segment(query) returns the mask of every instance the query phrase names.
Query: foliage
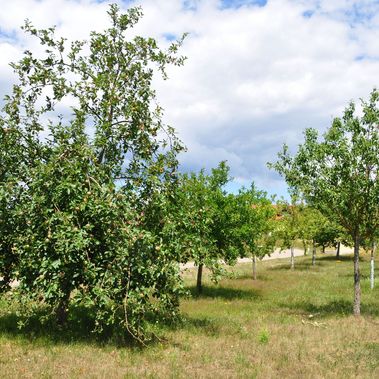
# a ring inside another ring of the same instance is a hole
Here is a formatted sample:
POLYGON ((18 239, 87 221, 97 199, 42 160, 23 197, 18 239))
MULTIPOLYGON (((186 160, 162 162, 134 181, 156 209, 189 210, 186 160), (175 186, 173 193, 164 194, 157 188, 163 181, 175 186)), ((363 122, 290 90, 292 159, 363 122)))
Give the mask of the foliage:
POLYGON ((182 240, 185 247, 180 257, 181 262, 183 263, 193 260, 198 267, 204 265, 211 270, 214 280, 217 280, 222 273, 221 260, 232 262, 235 260, 230 232, 230 221, 228 208, 230 204, 231 197, 224 192, 223 188, 229 180, 229 168, 225 162, 220 162, 217 168, 212 169, 211 174, 207 175, 202 169, 198 174, 193 173, 185 174, 181 177, 181 184, 178 196, 178 207, 177 212, 179 220, 180 230, 182 240))
POLYGON ((177 153, 183 149, 172 128, 163 125, 161 119, 162 110, 157 104, 152 82, 156 71, 166 77, 165 68, 168 64, 181 65, 185 58, 176 56, 181 41, 172 44, 167 51, 161 50, 154 39, 138 37, 129 40, 126 35, 142 16, 140 8, 132 8, 122 15, 115 4, 108 10, 111 26, 102 33, 92 32, 89 41, 76 41, 69 43, 63 38, 56 38, 54 28, 39 31, 26 21, 24 31, 36 37, 45 50, 41 55, 26 51, 22 60, 12 65, 19 79, 6 103, 0 118, 1 136, 0 246, 1 250, 0 273, 6 283, 15 278, 20 281, 19 294, 49 305, 56 313, 59 322, 65 322, 69 303, 76 302, 95 307, 97 330, 101 331, 105 326, 115 324, 142 341, 146 336, 146 319, 149 314, 163 314, 171 318, 176 315, 181 284, 176 259, 181 244, 169 234, 172 229, 170 211, 177 182, 177 153), (67 103, 71 108, 71 115, 67 109, 67 103))
POLYGON ((319 142, 317 130, 307 129, 305 133, 305 140, 294 157, 291 157, 286 146, 279 156, 280 160, 272 166, 284 175, 291 189, 300 192, 306 199, 309 204, 320 210, 323 214, 332 216, 353 236, 357 236, 361 239, 371 235, 378 225, 379 211, 378 205, 379 193, 379 187, 377 174, 379 158, 379 133, 378 126, 379 112, 378 107, 379 93, 374 89, 369 102, 362 101, 363 115, 360 117, 355 115, 355 106, 352 102, 345 111, 343 119, 336 118, 331 126, 325 134, 323 140, 319 142))
POLYGON ((334 223, 326 219, 321 218, 320 221, 319 227, 314 236, 314 241, 316 245, 321 246, 324 251, 327 246, 336 247, 339 241, 340 243, 343 238, 343 229, 334 223))
POLYGON ((249 189, 242 188, 234 198, 232 214, 234 227, 232 228, 233 234, 233 239, 236 246, 238 246, 240 257, 255 256, 262 258, 272 252, 275 246, 274 226, 275 222, 274 218, 276 211, 270 199, 268 199, 266 192, 258 190, 253 183, 249 189))
POLYGON ((199 174, 183 175, 181 182, 178 212, 182 225, 181 231, 183 240, 187 241, 187 245, 181 256, 181 261, 185 263, 192 259, 199 268, 198 275, 198 290, 201 291, 202 266, 209 268, 215 281, 224 273, 220 263, 235 264, 238 257, 254 256, 261 257, 272 252, 275 242, 272 232, 274 223, 273 218, 275 210, 265 192, 257 190, 253 184, 250 189, 243 188, 237 195, 226 194, 223 188, 229 180, 229 168, 225 162, 221 162, 218 167, 212 170, 211 175, 206 175, 203 169, 199 174))
POLYGON ((323 216, 321 212, 309 206, 304 206, 300 213, 300 235, 302 239, 308 243, 317 245, 323 247, 323 249, 328 246, 336 246, 338 242, 344 241, 343 229, 336 223, 323 216))
POLYGON ((303 205, 297 203, 294 197, 291 204, 285 201, 279 201, 276 206, 277 206, 277 212, 279 213, 279 217, 276 223, 275 233, 277 238, 280 242, 281 250, 292 248, 294 247, 294 243, 297 239, 301 237, 302 230, 301 215, 303 205))

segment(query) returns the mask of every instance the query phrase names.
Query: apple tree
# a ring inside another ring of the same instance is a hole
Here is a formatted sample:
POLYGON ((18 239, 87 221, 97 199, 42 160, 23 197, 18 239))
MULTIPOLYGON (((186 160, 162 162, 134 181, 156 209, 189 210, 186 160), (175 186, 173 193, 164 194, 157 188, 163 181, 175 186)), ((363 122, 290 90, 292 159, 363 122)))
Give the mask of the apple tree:
POLYGON ((231 213, 233 224, 232 230, 234 243, 238 248, 240 257, 251 257, 253 264, 253 279, 256 280, 256 268, 257 258, 261 259, 266 255, 272 253, 275 248, 274 219, 276 212, 275 208, 265 192, 258 190, 253 183, 249 189, 242 188, 235 197, 233 209, 231 213))
POLYGON ((211 272, 215 282, 222 273, 221 261, 234 262, 235 258, 230 230, 230 214, 228 210, 230 203, 230 195, 226 194, 223 188, 229 180, 229 168, 225 162, 220 162, 217 168, 213 168, 210 175, 203 170, 198 173, 184 174, 181 178, 178 199, 179 199, 177 213, 180 233, 182 237, 183 248, 180 259, 182 263, 193 261, 198 268, 197 279, 197 292, 202 293, 202 284, 203 268, 207 267, 211 272))
POLYGON ((352 102, 346 109, 342 118, 336 118, 330 127, 321 138, 315 129, 306 129, 304 142, 300 145, 296 154, 292 157, 286 145, 279 155, 279 160, 272 165, 285 179, 291 190, 300 194, 309 205, 317 209, 328 218, 338 222, 354 242, 354 314, 359 316, 361 300, 359 257, 360 247, 363 241, 372 240, 379 226, 379 178, 378 174, 379 164, 379 94, 378 90, 373 90, 369 100, 361 102, 361 109, 359 113, 352 102))
POLYGON ((171 211, 177 184, 177 154, 184 148, 172 129, 161 121, 162 111, 151 82, 158 72, 166 78, 165 68, 169 65, 183 65, 184 58, 176 54, 182 40, 172 43, 167 50, 161 50, 153 38, 128 37, 130 30, 142 16, 141 8, 131 8, 122 14, 117 5, 111 5, 108 12, 111 26, 102 32, 92 32, 88 41, 69 41, 56 35, 55 27, 40 31, 27 21, 24 27, 25 32, 38 40, 42 49, 36 53, 25 51, 23 58, 12 66, 18 78, 0 116, 1 171, 0 176, 0 245, 1 251, 0 274, 5 282, 16 278, 20 283, 18 294, 51 307, 59 324, 64 324, 69 316, 70 304, 79 303, 94 310, 96 331, 112 325, 142 341, 147 337, 147 314, 174 317, 178 310, 178 297, 182 287, 177 260, 181 241, 171 237, 175 227, 171 211), (11 144, 13 149, 4 151, 11 144))

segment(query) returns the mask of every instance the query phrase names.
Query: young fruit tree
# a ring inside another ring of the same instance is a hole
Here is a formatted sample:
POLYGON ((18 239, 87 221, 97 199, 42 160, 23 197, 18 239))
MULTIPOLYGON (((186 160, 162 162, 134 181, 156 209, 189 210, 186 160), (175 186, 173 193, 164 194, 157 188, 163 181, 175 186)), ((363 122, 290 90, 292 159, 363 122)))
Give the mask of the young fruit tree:
POLYGON ((23 29, 38 40, 42 49, 36 53, 25 51, 23 59, 12 65, 18 78, 11 95, 6 97, 0 120, 0 207, 0 246, 1 250, 0 271, 5 286, 12 279, 19 280, 19 294, 54 310, 58 323, 64 324, 69 316, 70 303, 78 303, 91 309, 95 316, 95 330, 100 331, 115 324, 124 336, 128 334, 142 341, 147 337, 147 315, 162 315, 172 318, 178 311, 178 297, 182 286, 177 261, 181 242, 172 237, 173 219, 170 213, 177 182, 177 153, 183 149, 172 128, 163 124, 161 118, 162 110, 157 104, 152 82, 157 72, 166 77, 165 68, 168 64, 183 65, 184 58, 176 55, 181 41, 171 44, 167 51, 161 50, 153 38, 127 37, 142 15, 140 8, 132 8, 121 14, 117 5, 111 5, 109 11, 110 27, 102 32, 92 32, 88 41, 69 41, 56 36, 55 28, 37 30, 28 21, 23 29))
POLYGON ((353 310, 355 315, 360 315, 361 294, 360 281, 359 254, 361 243, 365 240, 371 240, 375 234, 379 225, 379 110, 378 106, 379 92, 375 89, 371 94, 370 99, 361 103, 362 107, 361 112, 357 112, 355 104, 351 103, 345 110, 343 118, 336 118, 321 139, 315 129, 306 129, 304 143, 300 145, 295 156, 291 156, 286 145, 279 155, 279 160, 272 165, 285 179, 289 186, 291 191, 301 194, 309 205, 317 209, 328 218, 335 220, 341 225, 350 236, 354 243, 354 303, 353 310))
POLYGON ((325 253, 325 247, 336 247, 338 250, 338 244, 343 237, 343 229, 336 223, 330 220, 323 215, 318 210, 308 206, 304 206, 300 214, 300 226, 302 239, 308 241, 312 246, 312 265, 315 265, 316 261, 316 249, 319 245, 322 249, 322 252, 325 253))
POLYGON ((316 261, 316 236, 319 230, 320 226, 324 223, 326 219, 316 209, 306 206, 301 210, 299 223, 300 229, 300 236, 306 249, 308 246, 312 246, 312 265, 315 265, 316 261))
POLYGON ((257 276, 257 258, 261 259, 266 255, 272 253, 275 247, 275 238, 273 233, 274 225, 274 218, 276 211, 267 195, 264 191, 258 191, 253 183, 249 189, 242 188, 234 198, 233 207, 230 213, 232 220, 233 227, 231 229, 233 236, 233 240, 238 247, 239 257, 251 257, 253 265, 253 279, 256 280, 257 276))
POLYGON ((294 196, 291 203, 283 202, 278 202, 277 206, 277 210, 280 214, 280 219, 276 221, 275 232, 276 237, 280 242, 281 250, 290 249, 290 267, 292 271, 295 267, 295 256, 294 252, 295 248, 295 241, 301 237, 301 220, 300 216, 301 212, 301 204, 297 204, 294 196))
POLYGON ((320 246, 322 249, 322 253, 325 253, 325 249, 328 247, 333 247, 337 248, 338 242, 342 236, 342 231, 338 224, 336 224, 320 214, 319 220, 318 227, 314 235, 314 240, 317 246, 320 246))
POLYGON ((202 293, 202 286, 203 268, 206 267, 211 271, 213 280, 217 281, 222 272, 221 261, 231 261, 231 258, 233 249, 231 245, 228 211, 229 196, 226 195, 223 189, 224 185, 229 181, 229 168, 225 162, 220 162, 217 168, 212 169, 211 174, 207 175, 202 169, 199 173, 184 174, 181 178, 177 197, 178 201, 178 208, 176 214, 178 217, 178 230, 181 235, 183 247, 180 259, 182 263, 193 261, 198 268, 197 279, 197 289, 198 293, 202 293))

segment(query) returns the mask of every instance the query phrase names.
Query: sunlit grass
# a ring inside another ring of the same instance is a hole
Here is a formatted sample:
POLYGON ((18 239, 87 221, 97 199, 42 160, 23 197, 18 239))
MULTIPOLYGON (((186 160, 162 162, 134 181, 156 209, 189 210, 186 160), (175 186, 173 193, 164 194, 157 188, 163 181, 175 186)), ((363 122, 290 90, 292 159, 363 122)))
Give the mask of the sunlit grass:
POLYGON ((258 263, 258 281, 251 280, 251 264, 242 264, 231 270, 231 276, 215 285, 206 277, 203 295, 197 296, 195 288, 196 270, 185 271, 184 276, 192 297, 183 300, 181 306, 183 321, 174 325, 162 325, 159 330, 162 340, 143 348, 133 345, 122 348, 112 342, 98 342, 89 332, 91 319, 83 311, 77 310, 71 329, 60 331, 50 329, 49 324, 44 328, 37 323, 25 332, 20 332, 16 326, 17 318, 12 309, 6 309, 3 302, 0 313, 0 378, 139 378, 143 377, 160 378, 255 378, 345 378, 350 377, 373 378, 379 377, 379 282, 372 292, 369 286, 369 264, 367 256, 361 261, 362 277, 362 318, 351 317, 353 292, 352 263, 351 257, 342 257, 338 263, 334 257, 322 256, 315 267, 311 266, 311 257, 296 258, 296 271, 290 271, 287 260, 275 260, 258 263))

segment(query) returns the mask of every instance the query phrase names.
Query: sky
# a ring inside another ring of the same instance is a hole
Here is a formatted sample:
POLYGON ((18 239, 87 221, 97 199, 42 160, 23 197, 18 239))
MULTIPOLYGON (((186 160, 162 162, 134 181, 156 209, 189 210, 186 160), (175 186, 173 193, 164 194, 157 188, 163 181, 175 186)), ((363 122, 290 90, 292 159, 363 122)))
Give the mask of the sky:
POLYGON ((143 0, 113 1, 75 0, 0 0, 0 98, 9 91, 15 79, 8 64, 21 58, 23 50, 34 48, 36 42, 25 37, 20 27, 27 17, 39 29, 57 25, 57 33, 70 39, 85 39, 91 30, 101 31, 108 25, 106 11, 111 2, 117 2, 123 10, 131 6, 142 6, 144 16, 135 29, 135 33, 156 38, 163 47, 184 33, 189 33, 180 52, 187 57, 186 65, 168 69, 169 80, 164 81, 157 78, 154 83, 160 105, 165 109, 164 121, 174 127, 187 149, 180 157, 182 171, 196 171, 202 168, 209 170, 223 160, 228 160, 233 179, 227 189, 233 191, 254 181, 257 187, 271 194, 287 197, 286 184, 277 174, 267 168, 267 162, 274 161, 284 142, 294 152, 303 139, 303 130, 309 126, 324 132, 335 117, 341 116, 349 101, 359 102, 361 98, 366 99, 373 88, 379 86, 379 0, 143 0))

